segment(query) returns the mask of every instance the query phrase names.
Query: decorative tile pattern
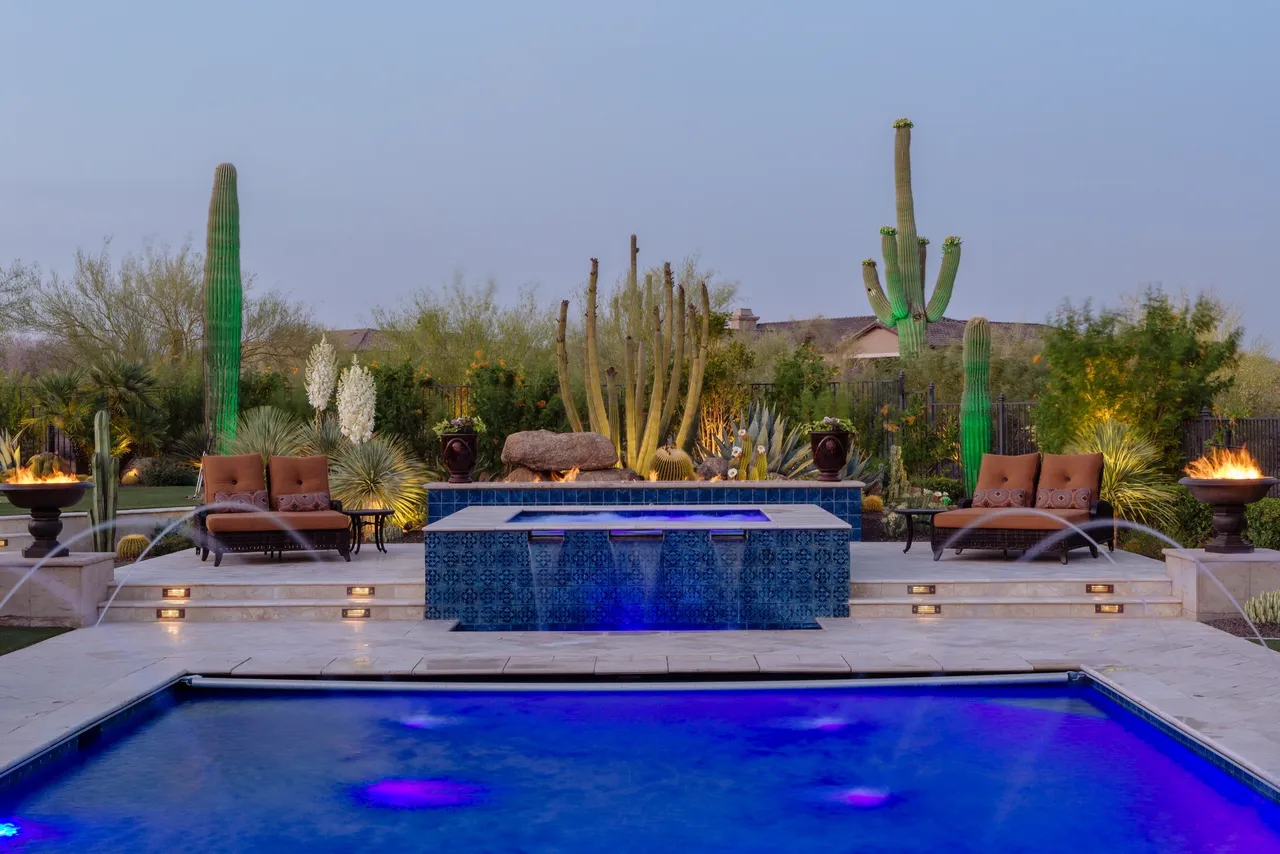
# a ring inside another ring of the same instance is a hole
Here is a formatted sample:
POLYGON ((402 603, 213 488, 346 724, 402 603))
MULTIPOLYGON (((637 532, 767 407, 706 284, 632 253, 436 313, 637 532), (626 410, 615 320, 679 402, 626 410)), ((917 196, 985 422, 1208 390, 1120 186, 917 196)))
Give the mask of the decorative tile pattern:
POLYGON ((818 617, 848 616, 849 550, 843 530, 750 530, 744 540, 713 540, 709 531, 666 531, 660 539, 612 539, 606 531, 567 530, 562 542, 530 542, 524 532, 426 532, 426 619, 458 619, 462 630, 683 628, 724 629, 815 628, 818 617))
POLYGON ((688 485, 682 483, 586 484, 428 484, 428 523, 432 523, 469 506, 596 506, 699 505, 783 505, 806 504, 816 505, 851 525, 848 541, 861 541, 861 487, 850 483, 792 485, 800 482, 772 481, 764 485, 750 483, 704 483, 688 485))

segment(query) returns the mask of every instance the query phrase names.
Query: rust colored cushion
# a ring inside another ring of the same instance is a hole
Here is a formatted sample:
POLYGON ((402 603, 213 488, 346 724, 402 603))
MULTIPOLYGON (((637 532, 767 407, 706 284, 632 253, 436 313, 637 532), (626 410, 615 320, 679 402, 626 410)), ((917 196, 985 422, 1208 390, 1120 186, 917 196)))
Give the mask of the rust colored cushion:
POLYGON ((1058 510, 1075 509, 1088 510, 1091 504, 1093 491, 1087 488, 1071 489, 1055 489, 1040 487, 1037 491, 1035 508, 1040 509, 1054 509, 1058 510))
POLYGON ((280 496, 304 493, 329 493, 328 468, 328 459, 323 456, 300 457, 272 456, 269 462, 270 490, 274 506, 280 496))
POLYGON ((231 456, 203 456, 202 461, 206 503, 212 502, 218 493, 256 492, 267 488, 263 470, 262 457, 257 454, 231 456))
POLYGON ((349 518, 340 512, 327 510, 310 512, 261 514, 253 513, 225 513, 210 514, 206 520, 208 530, 213 533, 230 533, 259 532, 294 529, 299 531, 316 530, 341 530, 349 527, 350 523, 349 518))
POLYGON ((987 490, 975 489, 972 505, 978 508, 1019 508, 1027 506, 1027 494, 1025 490, 1018 488, 1012 489, 992 488, 987 490))
POLYGON ((301 493, 281 495, 276 497, 276 510, 280 512, 312 512, 330 509, 330 498, 327 492, 318 492, 314 493, 301 493))
POLYGON ((1036 476, 1039 464, 1039 454, 1033 453, 1021 455, 1002 455, 984 454, 982 458, 975 490, 988 491, 993 489, 1022 490, 1025 496, 1033 495, 1036 485, 1036 476))
POLYGON ((1044 454, 1038 485, 1039 488, 1058 489, 1074 489, 1087 488, 1096 491, 1100 490, 1103 464, 1103 454, 1066 455, 1044 454))
POLYGON ((1003 511, 990 508, 963 508, 935 515, 932 523, 936 528, 955 529, 972 527, 984 529, 1049 531, 1060 530, 1067 527, 1067 522, 1084 527, 1090 520, 1088 510, 1049 510, 1050 516, 1027 510, 1003 511))
POLYGON ((230 504, 244 505, 243 509, 220 506, 216 512, 223 513, 250 512, 257 510, 269 511, 268 492, 264 489, 251 492, 217 492, 214 496, 214 504, 230 504))

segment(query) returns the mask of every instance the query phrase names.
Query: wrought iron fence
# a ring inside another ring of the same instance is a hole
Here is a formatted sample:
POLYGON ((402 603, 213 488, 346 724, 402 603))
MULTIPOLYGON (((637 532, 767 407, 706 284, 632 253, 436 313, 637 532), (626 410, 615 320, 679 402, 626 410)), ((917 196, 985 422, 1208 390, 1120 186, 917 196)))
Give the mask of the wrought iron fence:
MULTIPOLYGON (((1280 416, 1272 416, 1241 418, 1227 418, 1215 417, 1206 407, 1197 419, 1183 421, 1182 451, 1185 462, 1202 457, 1211 446, 1245 447, 1256 460, 1264 475, 1280 478, 1280 416)), ((1280 488, 1273 487, 1268 494, 1274 497, 1280 497, 1280 488)))

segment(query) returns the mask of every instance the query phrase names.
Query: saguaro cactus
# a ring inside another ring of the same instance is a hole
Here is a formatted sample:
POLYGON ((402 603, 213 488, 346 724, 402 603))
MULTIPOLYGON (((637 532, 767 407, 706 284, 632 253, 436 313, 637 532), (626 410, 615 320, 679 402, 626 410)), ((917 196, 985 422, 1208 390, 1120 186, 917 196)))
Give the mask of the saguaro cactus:
POLYGON ((209 211, 203 287, 204 299, 204 345, 205 421, 206 431, 218 452, 223 453, 234 437, 239 411, 243 293, 240 259, 239 213, 236 170, 230 163, 223 163, 216 167, 209 211))
POLYGON ((674 446, 687 451, 695 427, 703 377, 710 349, 710 298, 705 282, 699 284, 701 308, 686 302, 684 285, 676 286, 670 263, 664 265, 661 292, 657 293, 656 279, 646 276, 644 287, 639 284, 636 235, 630 237, 630 264, 625 286, 611 309, 619 314, 626 334, 620 408, 614 367, 602 372, 600 365, 598 333, 598 259, 592 259, 586 298, 584 380, 586 387, 586 422, 580 417, 569 380, 569 360, 566 340, 568 300, 562 301, 556 340, 557 369, 561 394, 572 430, 588 430, 611 438, 624 451, 620 455, 637 473, 648 475, 661 442, 668 436, 679 400, 682 379, 688 371, 683 413, 674 446), (608 378, 608 403, 602 384, 608 378))
POLYGON ((880 283, 875 259, 863 260, 863 275, 869 301, 876 316, 885 326, 897 330, 900 356, 916 355, 926 347, 927 325, 942 318, 951 297, 961 254, 961 239, 955 236, 946 237, 942 247, 942 260, 933 294, 926 304, 924 291, 927 239, 917 235, 911 179, 910 142, 912 122, 905 118, 895 121, 895 175, 897 228, 886 226, 880 230, 888 296, 880 283))
POLYGON ((963 355, 964 386, 961 404, 961 458, 966 490, 971 495, 976 485, 982 456, 990 450, 991 435, 990 356, 990 332, 988 319, 979 316, 969 320, 965 327, 963 342, 963 355))
POLYGON ((108 414, 107 410, 99 410, 94 417, 95 450, 90 461, 91 475, 94 483, 93 502, 89 510, 89 519, 93 530, 92 539, 94 552, 110 552, 115 550, 115 533, 114 522, 116 515, 119 475, 119 460, 113 456, 108 414), (103 523, 107 523, 103 528, 99 528, 103 523))

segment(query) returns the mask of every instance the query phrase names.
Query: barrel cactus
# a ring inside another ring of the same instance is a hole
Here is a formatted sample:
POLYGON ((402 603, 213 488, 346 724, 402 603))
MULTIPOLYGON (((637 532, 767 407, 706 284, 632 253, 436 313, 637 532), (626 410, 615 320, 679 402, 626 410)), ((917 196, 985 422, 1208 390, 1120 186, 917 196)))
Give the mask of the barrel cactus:
POLYGON ((239 412, 239 384, 241 368, 241 342, 243 323, 243 287, 240 263, 240 239, 237 176, 234 166, 225 162, 216 168, 209 212, 203 288, 204 314, 205 428, 219 452, 223 452, 234 438, 239 412))
POLYGON ((130 534, 120 539, 115 550, 117 559, 122 560, 136 561, 143 553, 150 542, 146 536, 139 534, 130 534))
POLYGON ((1255 624, 1276 625, 1280 624, 1280 590, 1273 590, 1264 592, 1247 600, 1244 606, 1246 616, 1255 624))
POLYGON ((990 357, 991 344, 989 323, 985 317, 974 317, 966 323, 963 340, 963 354, 964 388, 962 396, 960 420, 961 446, 961 459, 967 493, 971 495, 975 489, 982 457, 990 451, 991 435, 990 357))
POLYGON ((695 470, 694 462, 688 453, 674 446, 667 446, 656 450, 653 462, 653 470, 657 472, 658 479, 665 481, 684 481, 693 479, 695 470))
POLYGON ((865 513, 873 513, 882 512, 884 508, 884 502, 882 497, 878 495, 864 495, 862 498, 862 511, 865 513))

